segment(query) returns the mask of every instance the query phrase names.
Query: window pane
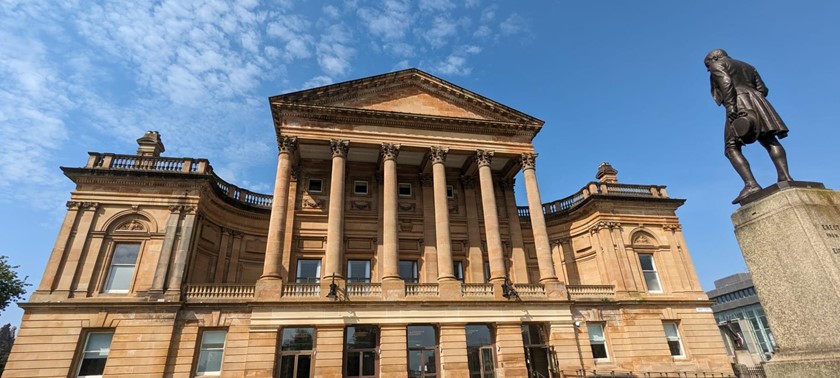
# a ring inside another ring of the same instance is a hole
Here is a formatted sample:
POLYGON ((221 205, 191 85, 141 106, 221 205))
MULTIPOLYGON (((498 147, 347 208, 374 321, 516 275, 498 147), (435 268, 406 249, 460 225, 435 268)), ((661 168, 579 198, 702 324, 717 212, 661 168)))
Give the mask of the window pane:
POLYGON ((322 190, 322 180, 320 179, 310 179, 308 185, 308 191, 313 192, 321 192, 322 190))
POLYGON ((311 355, 298 355, 297 378, 310 378, 311 360, 311 355))
POLYGON ((601 324, 591 324, 587 325, 589 336, 590 342, 601 342, 605 341, 603 332, 603 328, 601 324))
POLYGON ((370 281, 370 260, 348 260, 348 265, 347 269, 348 271, 347 278, 348 282, 362 282, 362 283, 370 281))
POLYGON ((676 325, 673 323, 664 323, 664 328, 666 336, 670 339, 678 339, 679 337, 676 325))
POLYGON ((348 352, 346 361, 347 371, 348 376, 355 377, 359 376, 360 370, 360 356, 361 356, 360 352, 348 352))
POLYGON ((196 372, 198 374, 217 373, 221 372, 221 368, 225 339, 227 331, 223 330, 209 330, 202 333, 201 345, 196 372))
POLYGON ((82 360, 80 364, 79 377, 90 376, 101 376, 104 370, 111 344, 113 333, 105 333, 99 332, 88 334, 85 346, 82 355, 82 360))
POLYGON ((681 351, 680 342, 678 341, 668 341, 669 348, 672 356, 680 356, 682 355, 681 351))
POLYGON ((127 292, 130 286, 133 277, 134 265, 128 266, 112 266, 109 273, 108 279, 105 286, 105 292, 127 292))
POLYGON ((367 194, 368 190, 368 185, 367 181, 355 181, 354 184, 354 193, 357 194, 367 194))
POLYGON ((491 334, 490 327, 486 325, 466 325, 466 332, 467 346, 483 346, 492 344, 492 338, 491 334))
POLYGON ((608 358, 605 344, 591 344, 592 354, 593 354, 593 358, 598 359, 604 359, 608 358))
POLYGON ((651 255, 639 255, 640 263, 643 270, 650 271, 654 270, 653 260, 651 255))
POLYGON ((494 365, 493 353, 492 349, 488 348, 482 348, 481 351, 482 360, 483 364, 483 368, 485 372, 485 377, 492 377, 493 375, 489 373, 494 371, 495 366, 494 365))
POLYGON ((400 277, 408 283, 418 283, 417 270, 417 265, 416 261, 408 260, 400 260, 399 263, 399 271, 400 277))
POLYGON ((305 350, 312 350, 314 345, 314 328, 283 328, 282 334, 281 351, 305 350))
POLYGON ((399 195, 402 196, 412 196, 411 185, 410 183, 399 183, 399 195))
POLYGON ((407 326, 407 341, 408 347, 432 347, 437 346, 435 329, 433 326, 407 326))
POLYGON ((295 355, 285 355, 280 357, 280 362, 279 373, 279 378, 295 378, 294 373, 294 369, 295 355))
POLYGON ((432 373, 436 373, 437 361, 436 357, 437 349, 428 349, 423 351, 424 361, 426 372, 427 374, 432 373))
POLYGON ((477 348, 468 348, 468 367, 471 378, 481 378, 481 370, 480 350, 477 348))
POLYGON ((453 271, 455 275, 456 278, 461 281, 464 281, 463 266, 463 262, 461 261, 457 261, 453 262, 453 271))
POLYGON ((408 364, 409 376, 419 376, 422 374, 423 370, 421 354, 422 354, 421 350, 408 350, 408 364))
POLYGON ((321 259, 302 259, 298 260, 296 282, 301 283, 311 282, 315 283, 320 282, 320 269, 321 259))
POLYGON ((366 376, 373 376, 375 373, 375 351, 367 351, 362 353, 362 374, 366 376))
POLYGON ((375 348, 377 343, 378 335, 378 330, 376 327, 368 326, 353 326, 347 327, 346 344, 348 349, 356 349, 375 348))
POLYGON ((139 251, 140 244, 128 244, 120 243, 115 246, 114 257, 113 255, 112 264, 122 264, 135 265, 139 251))
POLYGON ((644 272, 644 276, 646 284, 648 291, 660 291, 662 290, 660 285, 658 279, 656 272, 644 272))

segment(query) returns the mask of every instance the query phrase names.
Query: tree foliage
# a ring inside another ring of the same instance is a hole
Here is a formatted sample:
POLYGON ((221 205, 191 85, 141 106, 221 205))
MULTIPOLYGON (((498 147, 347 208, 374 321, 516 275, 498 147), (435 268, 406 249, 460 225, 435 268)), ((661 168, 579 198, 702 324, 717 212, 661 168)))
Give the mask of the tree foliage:
POLYGON ((23 296, 26 292, 26 287, 31 285, 25 282, 27 277, 20 279, 15 270, 19 267, 9 265, 7 261, 8 257, 6 256, 0 256, 0 313, 11 303, 9 302, 22 300, 23 296))

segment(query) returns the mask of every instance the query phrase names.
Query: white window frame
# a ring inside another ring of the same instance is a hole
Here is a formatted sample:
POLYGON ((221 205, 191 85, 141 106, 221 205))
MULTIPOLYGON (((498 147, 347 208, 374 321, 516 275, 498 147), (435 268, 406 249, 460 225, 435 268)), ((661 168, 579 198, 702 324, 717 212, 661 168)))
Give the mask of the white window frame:
POLYGON ((412 197, 413 193, 413 191, 412 184, 410 183, 400 182, 402 183, 398 183, 398 196, 401 197, 412 197), (403 188, 407 188, 408 189, 408 193, 407 194, 403 194, 401 193, 403 188))
POLYGON ((107 274, 104 281, 102 292, 108 294, 124 294, 129 293, 133 285, 134 277, 136 273, 138 263, 143 247, 143 243, 139 241, 113 241, 110 259, 110 263, 108 267, 107 274), (121 263, 116 265, 115 260, 117 248, 122 245, 135 245, 137 248, 136 256, 132 265, 121 263), (127 267, 132 267, 127 287, 114 289, 111 287, 114 277, 114 267, 127 267))
POLYGON ((639 258, 639 265, 645 284, 648 293, 663 293, 663 287, 662 282, 658 274, 657 268, 654 256, 653 254, 645 253, 638 254, 639 258), (649 287, 647 278, 645 277, 645 273, 652 273, 659 287, 659 290, 653 290, 649 287), (642 257, 649 257, 653 270, 644 270, 642 262, 642 257))
POLYGON ((296 263, 295 282, 297 283, 298 279, 305 278, 300 276, 301 268, 301 261, 317 261, 318 263, 317 267, 316 272, 315 282, 305 282, 308 283, 316 283, 320 282, 321 274, 321 268, 322 264, 321 259, 299 258, 296 263))
POLYGON ((322 193, 324 188, 324 180, 321 178, 309 178, 307 182, 307 192, 314 193, 322 193), (311 189, 311 188, 313 181, 321 182, 320 183, 320 188, 319 190, 315 190, 311 189))
POLYGON ((196 359, 195 376, 220 376, 223 369, 225 347, 226 347, 228 329, 216 329, 210 328, 208 329, 202 329, 199 347, 196 359), (201 355, 206 351, 215 351, 220 349, 222 353, 220 357, 219 370, 217 371, 199 371, 199 362, 201 359, 201 355), (205 348, 205 337, 207 334, 214 332, 224 332, 224 341, 221 348, 205 348))
MULTIPOLYGON (((105 355, 106 365, 107 363, 107 359, 110 352, 110 346, 113 341, 113 331, 93 331, 87 333, 85 337, 85 342, 79 356, 78 362, 78 366, 76 370, 76 377, 81 378, 101 378, 103 375, 80 375, 84 360, 86 359, 85 355, 90 352, 95 352, 93 351, 88 351, 88 346, 92 335, 96 335, 111 334, 111 341, 108 345, 108 349, 100 349, 99 352, 100 356, 104 351, 105 355)), ((104 373, 104 367, 103 370, 104 373)))
POLYGON ((587 330, 589 338, 590 347, 594 344, 602 344, 606 355, 605 357, 597 358, 593 358, 597 361, 606 361, 610 359, 609 349, 607 344, 605 331, 605 327, 603 323, 593 322, 595 323, 587 323, 587 330), (593 334, 592 329, 596 327, 600 330, 601 340, 593 339, 593 334))
POLYGON ((347 259, 346 264, 346 274, 345 276, 349 284, 350 280, 359 279, 363 279, 367 281, 363 282, 351 282, 354 283, 371 283, 371 260, 367 259, 347 259), (365 262, 365 277, 356 277, 350 278, 350 266, 351 262, 365 262))
POLYGON ((663 326, 665 334, 666 340, 671 357, 676 358, 686 358, 686 352, 680 336, 679 325, 677 321, 663 321, 663 326), (672 342, 675 341, 678 343, 680 350, 680 354, 676 355, 672 354, 670 350, 670 342, 672 342), (668 328, 670 325, 673 329, 675 336, 668 336, 668 328))
POLYGON ((364 180, 355 180, 353 186, 353 190, 355 195, 367 195, 369 192, 369 185, 368 181, 364 180), (364 184, 365 191, 361 192, 356 190, 358 184, 364 184))

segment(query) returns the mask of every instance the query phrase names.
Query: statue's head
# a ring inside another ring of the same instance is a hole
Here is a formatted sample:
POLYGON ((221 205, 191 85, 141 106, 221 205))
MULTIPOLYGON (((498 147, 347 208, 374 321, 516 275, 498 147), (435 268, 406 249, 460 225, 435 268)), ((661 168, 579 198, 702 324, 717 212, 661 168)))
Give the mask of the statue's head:
POLYGON ((721 58, 725 57, 729 57, 726 51, 722 49, 716 49, 711 51, 705 56, 704 63, 707 68, 711 65, 711 63, 720 59, 721 58))

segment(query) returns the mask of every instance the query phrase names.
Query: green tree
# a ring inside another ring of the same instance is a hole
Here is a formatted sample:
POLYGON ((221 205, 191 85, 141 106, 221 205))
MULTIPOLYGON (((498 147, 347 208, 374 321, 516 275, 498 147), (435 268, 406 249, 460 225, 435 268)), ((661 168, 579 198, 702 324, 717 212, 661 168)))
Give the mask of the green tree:
POLYGON ((26 287, 31 285, 25 282, 27 277, 20 279, 15 270, 19 267, 9 265, 7 261, 8 257, 6 256, 0 256, 0 313, 11 303, 9 302, 22 300, 23 296, 26 292, 26 287))

